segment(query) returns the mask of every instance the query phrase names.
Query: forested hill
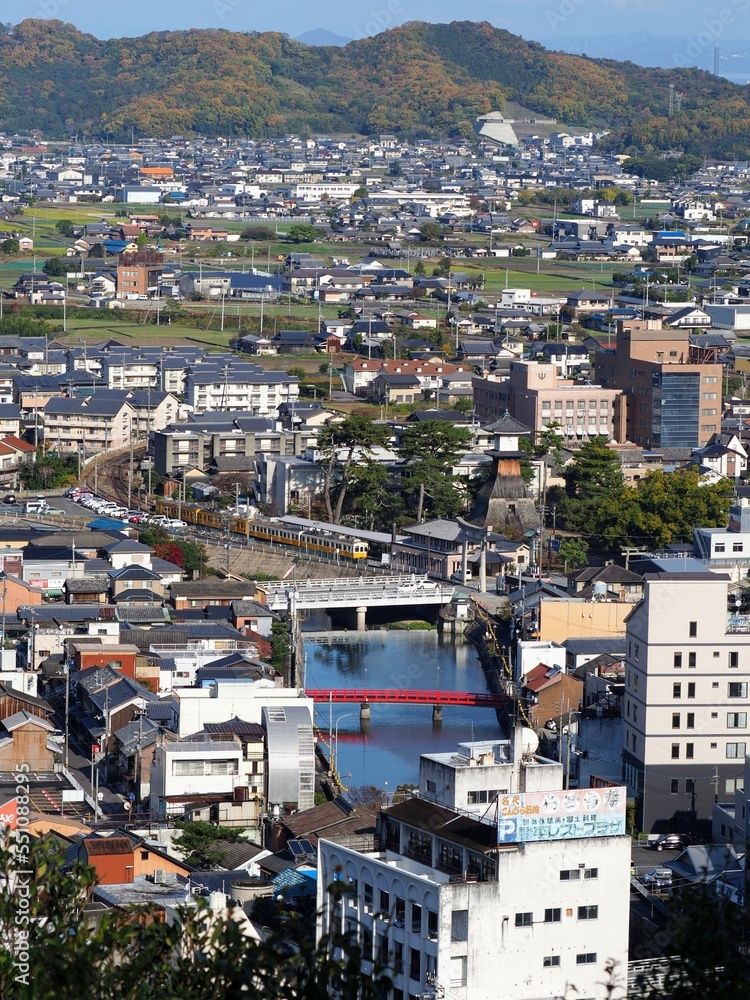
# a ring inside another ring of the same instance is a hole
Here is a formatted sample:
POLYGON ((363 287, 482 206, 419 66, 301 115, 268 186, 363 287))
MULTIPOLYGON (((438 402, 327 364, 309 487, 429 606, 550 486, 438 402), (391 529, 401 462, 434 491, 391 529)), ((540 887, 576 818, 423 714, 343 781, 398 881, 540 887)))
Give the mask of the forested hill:
POLYGON ((167 136, 178 133, 260 136, 287 132, 380 133, 447 136, 470 134, 475 117, 513 101, 554 116, 563 124, 614 128, 609 144, 620 149, 642 148, 681 150, 701 155, 750 158, 750 90, 699 70, 659 70, 553 52, 485 23, 457 22, 444 26, 415 22, 339 47, 310 47, 278 33, 236 33, 220 30, 161 32, 130 39, 99 40, 59 21, 28 20, 0 34, 0 130, 10 133, 39 129, 50 138, 79 133, 111 140, 128 135, 167 136), (667 114, 670 82, 683 94, 682 110, 670 119, 667 114))

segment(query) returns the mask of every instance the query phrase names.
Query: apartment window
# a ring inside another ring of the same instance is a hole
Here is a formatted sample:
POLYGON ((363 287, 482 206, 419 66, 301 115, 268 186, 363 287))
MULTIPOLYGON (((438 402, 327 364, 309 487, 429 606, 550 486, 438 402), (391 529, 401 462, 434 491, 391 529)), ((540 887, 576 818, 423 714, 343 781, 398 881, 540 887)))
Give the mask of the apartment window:
POLYGON ((686 754, 685 752, 686 759, 694 759, 694 743, 687 743, 686 746, 686 754))
POLYGON ((388 915, 390 910, 390 901, 389 892, 380 889, 379 898, 379 909, 382 914, 388 915))
POLYGON ((747 698, 747 688, 748 686, 746 682, 728 682, 728 698, 747 698))
POLYGON ((635 704, 633 704, 633 720, 634 724, 637 724, 638 718, 638 706, 635 704))
POLYGON ((426 782, 426 792, 434 794, 436 791, 436 782, 428 779, 426 782))
POLYGON ((598 879, 598 866, 597 867, 584 869, 584 880, 589 880, 598 879))
POLYGON ((743 542, 735 542, 732 546, 733 553, 743 553, 743 542))
POLYGON ((580 880, 580 869, 575 869, 569 870, 560 870, 560 880, 565 881, 580 880))
POLYGON ((394 975, 402 975, 404 970, 404 946, 402 942, 394 941, 393 946, 393 969, 394 975))
POLYGON ((730 651, 728 655, 728 664, 730 668, 737 668, 739 655, 737 651, 730 651))
POLYGON ((422 929, 422 908, 419 904, 411 903, 411 926, 412 932, 420 934, 422 929))
POLYGON ((735 743, 726 743, 726 757, 729 759, 744 758, 746 751, 746 742, 737 742, 735 743))
POLYGON ((695 784, 693 779, 686 779, 685 784, 685 790, 686 794, 692 795, 695 791, 695 784))
POLYGON ((365 908, 367 912, 372 912, 373 898, 373 886, 363 882, 363 900, 365 908))
POLYGON ((689 668, 695 668, 697 664, 697 652, 690 652, 688 655, 688 664, 689 668))
POLYGON ((689 637, 693 638, 697 636, 697 625, 698 625, 697 621, 691 621, 689 624, 689 637))
POLYGON ((468 910, 465 909, 461 910, 453 910, 451 916, 451 941, 466 941, 468 938, 468 910))
POLYGON ((695 729, 695 713, 687 713, 686 720, 686 729, 695 729))
POLYGON ((682 654, 677 652, 674 655, 673 664, 675 668, 682 668, 682 654))
POLYGON ((396 896, 395 901, 395 926, 402 929, 405 925, 405 918, 406 904, 404 899, 396 896))
POLYGON ((515 914, 515 927, 530 927, 533 923, 533 912, 521 912, 515 914))
POLYGON ((681 683, 673 683, 673 699, 677 699, 681 698, 681 683))
POLYGON ((457 956, 450 959, 449 986, 452 988, 460 988, 466 986, 467 976, 467 956, 457 956))
POLYGON ((438 916, 437 912, 427 910, 428 920, 428 939, 432 941, 437 940, 438 934, 438 916))
POLYGON ((637 663, 639 661, 639 657, 640 647, 638 643, 635 643, 634 648, 634 658, 637 663))
POLYGON ((591 920, 598 919, 598 905, 585 905, 578 907, 578 920, 591 920))
POLYGON ((560 955, 554 955, 552 956, 545 956, 543 959, 543 968, 554 968, 560 966, 560 955))
POLYGON ((635 673, 634 671, 633 678, 633 686, 634 692, 638 692, 639 680, 639 676, 636 671, 635 673))
POLYGON ((671 794, 678 794, 679 788, 679 783, 677 779, 672 779, 670 789, 671 794))
POLYGON ((561 918, 561 908, 545 908, 544 922, 549 923, 560 922, 561 918))
POLYGON ((584 953, 576 955, 576 965, 583 965, 596 964, 597 958, 596 953, 584 953))
POLYGON ((724 553, 726 551, 726 547, 724 543, 716 543, 714 550, 716 554, 724 553))
POLYGON ((417 982, 421 981, 421 953, 418 949, 410 948, 409 977, 417 982))
POLYGON ((672 713, 672 730, 680 729, 680 713, 672 713))
POLYGON ((679 744, 673 743, 671 746, 671 759, 679 759, 680 753, 679 744))
POLYGON ((727 728, 746 728, 747 724, 747 713, 736 713, 732 712, 727 714, 727 728))
POLYGON ((695 698, 696 686, 695 682, 689 682, 688 684, 687 697, 690 699, 695 698))

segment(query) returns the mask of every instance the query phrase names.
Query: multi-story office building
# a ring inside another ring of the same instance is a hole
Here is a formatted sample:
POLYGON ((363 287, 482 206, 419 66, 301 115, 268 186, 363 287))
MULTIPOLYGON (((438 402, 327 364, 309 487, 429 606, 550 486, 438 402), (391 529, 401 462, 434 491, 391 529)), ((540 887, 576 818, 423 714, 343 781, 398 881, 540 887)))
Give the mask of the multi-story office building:
POLYGON ((476 414, 482 421, 498 420, 507 411, 517 420, 537 432, 552 424, 559 424, 559 432, 570 442, 583 441, 602 434, 611 440, 615 433, 615 415, 621 395, 619 389, 605 388, 600 385, 560 378, 556 364, 531 361, 512 361, 509 376, 505 381, 476 377, 472 380, 476 414))
POLYGON ((737 783, 741 780, 747 747, 750 658, 750 619, 728 611, 729 576, 720 573, 647 573, 643 601, 634 608, 627 621, 626 683, 624 705, 624 779, 636 797, 639 828, 648 831, 681 830, 707 832, 715 797, 732 796, 737 783))
POLYGON ((622 391, 622 402, 616 418, 615 435, 617 441, 628 441, 647 448, 700 448, 721 431, 721 391, 723 369, 720 364, 694 363, 690 352, 689 330, 663 329, 660 321, 618 321, 617 342, 615 349, 600 349, 596 356, 596 377, 602 386, 622 391))
POLYGON ((625 788, 617 787, 563 791, 561 765, 538 756, 521 729, 509 743, 460 745, 457 752, 422 756, 420 770, 420 795, 380 812, 377 850, 368 854, 319 840, 319 935, 339 929, 350 932, 364 951, 365 972, 374 961, 388 966, 393 979, 392 1000, 432 995, 464 1000, 524 1000, 565 995, 573 982, 580 997, 600 997, 605 962, 618 961, 621 980, 627 973, 630 844, 625 831, 625 788), (339 883, 344 893, 326 891, 339 883))

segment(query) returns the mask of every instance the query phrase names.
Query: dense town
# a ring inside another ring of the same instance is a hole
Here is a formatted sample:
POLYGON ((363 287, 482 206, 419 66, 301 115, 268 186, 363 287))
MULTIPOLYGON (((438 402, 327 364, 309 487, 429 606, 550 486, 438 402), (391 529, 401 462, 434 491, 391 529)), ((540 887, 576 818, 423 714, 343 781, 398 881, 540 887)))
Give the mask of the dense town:
POLYGON ((5 135, 0 142, 0 475, 1 507, 0 822, 51 860, 59 884, 93 870, 79 917, 86 930, 143 917, 173 928, 189 909, 237 924, 241 947, 360 949, 361 975, 390 1000, 528 1000, 563 996, 571 983, 582 997, 634 997, 687 974, 674 957, 703 919, 732 935, 744 923, 750 594, 750 399, 750 176, 747 162, 684 162, 677 176, 652 178, 652 163, 598 151, 600 136, 509 105, 479 119, 463 145, 396 138, 152 139, 120 146, 5 135), (427 721, 422 746, 402 771, 359 767, 348 742, 366 750, 395 708, 427 721), (366 650, 397 632, 405 661, 377 680, 366 650), (483 734, 436 742, 457 706, 483 722, 483 734), (441 646, 470 664, 451 689, 431 658, 441 646), (321 674, 326 655, 347 668, 321 674))

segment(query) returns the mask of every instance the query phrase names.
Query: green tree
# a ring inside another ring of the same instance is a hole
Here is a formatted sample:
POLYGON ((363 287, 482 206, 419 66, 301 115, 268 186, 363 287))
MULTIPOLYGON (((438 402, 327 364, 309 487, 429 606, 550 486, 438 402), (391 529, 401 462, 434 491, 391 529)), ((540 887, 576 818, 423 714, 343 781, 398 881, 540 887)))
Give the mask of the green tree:
MULTIPOLYGON (((70 870, 63 870, 64 856, 53 839, 38 840, 23 831, 16 836, 21 852, 7 844, 0 848, 0 878, 4 887, 14 885, 17 890, 0 892, 0 995, 5 1000, 166 1000, 171 997, 192 1000, 220 997, 224 1000, 328 1000, 332 994, 344 1000, 386 1000, 391 986, 385 967, 378 962, 372 973, 363 969, 362 956, 351 935, 343 933, 334 921, 331 933, 316 944, 311 933, 314 919, 287 920, 257 941, 246 936, 236 910, 211 915, 205 901, 195 900, 174 912, 175 920, 164 921, 164 910, 152 905, 129 908, 111 908, 93 920, 86 906, 95 882, 95 871, 77 864, 70 870), (28 908, 18 902, 28 884, 28 908), (18 920, 28 914, 28 923, 18 920)), ((332 912, 339 912, 349 888, 342 882, 334 882, 330 889, 332 912)))
POLYGON ((352 195, 352 200, 356 200, 360 199, 367 198, 369 194, 368 188, 366 186, 362 185, 355 190, 352 195))
POLYGON ((321 230, 309 224, 303 223, 298 223, 291 226, 287 234, 287 241, 297 244, 311 243, 320 238, 323 234, 321 230))
POLYGON ((0 244, 0 249, 3 253, 11 255, 19 253, 20 245, 18 240, 13 238, 4 239, 0 244))
POLYGON ((74 224, 72 220, 68 219, 61 219, 56 221, 55 226, 55 231, 59 234, 66 237, 72 237, 74 230, 74 224))
POLYGON ((324 428, 319 435, 318 442, 324 462, 324 495, 329 522, 340 523, 355 454, 359 450, 365 460, 374 447, 385 445, 390 431, 385 426, 376 424, 370 416, 354 413, 341 423, 324 428), (335 509, 333 503, 334 491, 336 495, 335 509))
POLYGON ((47 260, 44 264, 42 269, 45 274, 52 277, 57 277, 67 275, 68 268, 72 266, 68 258, 55 257, 47 260))
POLYGON ((368 456, 362 461, 355 464, 350 473, 348 493, 348 509, 351 514, 364 517, 367 524, 371 530, 384 528, 391 524, 398 512, 398 506, 401 499, 400 495, 389 489, 390 473, 386 467, 368 456))
POLYGON ((441 226, 436 222, 426 222, 420 228, 420 237, 422 241, 432 243, 440 241, 441 231, 441 226))
POLYGON ((417 259, 414 269, 415 275, 420 276, 425 275, 425 267, 422 259, 417 259))
POLYGON ((564 560, 565 572, 567 573, 568 567, 575 569, 586 565, 588 561, 588 555, 589 545, 584 539, 575 537, 570 537, 565 539, 561 542, 560 549, 560 556, 564 560))
POLYGON ((236 828, 221 827, 205 821, 186 821, 177 819, 174 826, 181 831, 179 837, 174 838, 174 845, 185 856, 187 865, 198 868, 209 868, 221 863, 224 858, 226 845, 240 841, 243 830, 236 828))
POLYGON ((105 257, 106 252, 103 243, 94 243, 90 248, 89 252, 89 256, 95 258, 101 258, 105 257))
POLYGON ((457 488, 458 480, 452 471, 458 460, 468 449, 471 443, 471 433, 467 428, 442 420, 430 420, 407 426, 401 438, 400 454, 405 464, 405 491, 416 500, 415 516, 418 523, 422 518, 426 498, 430 500, 433 513, 437 516, 454 516, 461 508, 463 499, 457 488))
POLYGON ((269 242, 277 240, 277 236, 274 230, 267 226, 259 225, 252 225, 243 228, 240 234, 240 239, 248 241, 252 241, 269 242))
POLYGON ((283 672, 285 661, 289 653, 290 634, 289 623, 285 620, 281 620, 272 622, 270 643, 271 645, 271 662, 273 666, 280 675, 283 672))
POLYGON ((701 481, 698 471, 693 469, 681 469, 671 473, 655 470, 634 486, 625 488, 617 494, 602 498, 598 511, 594 514, 591 528, 612 548, 629 544, 635 544, 661 548, 673 542, 691 540, 695 524, 704 527, 726 526, 733 489, 728 481, 709 484, 701 481))
POLYGON ((551 491, 550 500, 558 499, 558 511, 569 531, 593 531, 598 517, 598 508, 603 501, 619 496, 623 492, 624 484, 620 462, 616 453, 607 446, 607 437, 597 436, 582 444, 574 460, 563 469, 566 490, 557 498, 551 491))

